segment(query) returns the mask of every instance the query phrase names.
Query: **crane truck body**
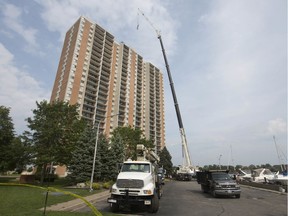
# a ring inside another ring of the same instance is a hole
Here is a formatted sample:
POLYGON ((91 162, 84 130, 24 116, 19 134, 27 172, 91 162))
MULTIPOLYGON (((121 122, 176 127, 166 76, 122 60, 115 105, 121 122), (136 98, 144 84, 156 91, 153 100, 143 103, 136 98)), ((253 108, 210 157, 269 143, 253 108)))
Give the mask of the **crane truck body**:
POLYGON ((123 163, 121 170, 117 177, 116 183, 112 186, 111 191, 111 195, 107 201, 110 205, 112 212, 117 212, 120 207, 130 207, 135 205, 139 205, 143 206, 147 208, 149 212, 154 213, 158 211, 159 205, 159 201, 161 194, 161 188, 162 186, 161 181, 158 176, 157 163, 159 161, 159 157, 152 151, 147 150, 143 145, 137 145, 137 161, 128 160, 123 163))

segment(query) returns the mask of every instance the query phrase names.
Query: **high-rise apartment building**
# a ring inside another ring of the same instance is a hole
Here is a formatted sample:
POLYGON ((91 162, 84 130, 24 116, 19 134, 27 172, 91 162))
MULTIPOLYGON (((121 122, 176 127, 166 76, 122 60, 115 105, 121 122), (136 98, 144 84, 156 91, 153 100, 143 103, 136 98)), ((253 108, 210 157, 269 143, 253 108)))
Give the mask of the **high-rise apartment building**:
POLYGON ((150 63, 144 61, 143 57, 138 54, 124 43, 119 43, 114 40, 114 36, 98 25, 81 16, 78 21, 70 28, 66 34, 53 89, 51 97, 51 101, 58 100, 80 105, 79 112, 81 117, 93 123, 99 125, 101 131, 108 135, 118 126, 131 126, 135 128, 139 128, 144 131, 145 137, 154 141, 158 151, 164 147, 165 143, 164 99, 163 75, 159 69, 150 63))

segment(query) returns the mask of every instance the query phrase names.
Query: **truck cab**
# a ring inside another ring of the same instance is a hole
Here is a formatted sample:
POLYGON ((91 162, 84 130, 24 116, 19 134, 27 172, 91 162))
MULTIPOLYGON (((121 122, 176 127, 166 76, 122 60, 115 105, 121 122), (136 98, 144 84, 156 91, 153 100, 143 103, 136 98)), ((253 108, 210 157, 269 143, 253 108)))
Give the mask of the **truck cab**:
POLYGON ((211 170, 207 171, 197 172, 196 175, 198 184, 201 184, 201 188, 204 193, 210 192, 214 197, 223 196, 228 196, 230 197, 235 196, 236 198, 240 198, 241 191, 240 186, 236 181, 229 176, 228 171, 224 170, 211 170))
MULTIPOLYGON (((157 164, 152 160, 144 160, 142 153, 142 157, 137 159, 137 161, 128 160, 124 162, 120 171, 117 177, 116 183, 112 185, 111 192, 111 197, 107 201, 110 205, 112 212, 117 212, 120 207, 129 207, 139 205, 147 207, 149 212, 154 213, 158 211, 159 205, 159 199, 161 195, 161 181, 159 180, 158 173, 157 164)), ((144 147, 142 145, 139 149, 144 147)), ((145 154, 144 158, 147 158, 145 154)))

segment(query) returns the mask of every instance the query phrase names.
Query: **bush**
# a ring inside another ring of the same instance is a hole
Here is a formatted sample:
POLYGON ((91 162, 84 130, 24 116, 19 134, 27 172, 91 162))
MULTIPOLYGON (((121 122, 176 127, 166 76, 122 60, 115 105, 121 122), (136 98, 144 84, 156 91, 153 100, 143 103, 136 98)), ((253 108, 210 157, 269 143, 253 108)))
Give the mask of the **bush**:
POLYGON ((94 190, 98 190, 101 189, 101 185, 98 183, 93 183, 92 186, 93 191, 94 190))
POLYGON ((103 183, 102 187, 106 189, 110 189, 113 184, 113 181, 111 181, 103 183))

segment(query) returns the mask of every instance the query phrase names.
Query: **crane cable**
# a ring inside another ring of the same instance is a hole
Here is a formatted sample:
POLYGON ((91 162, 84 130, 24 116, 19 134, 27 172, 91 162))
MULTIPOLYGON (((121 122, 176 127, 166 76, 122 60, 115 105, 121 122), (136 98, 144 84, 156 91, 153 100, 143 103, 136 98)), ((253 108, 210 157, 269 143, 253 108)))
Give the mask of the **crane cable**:
POLYGON ((139 27, 139 9, 138 7, 137 18, 137 26, 136 28, 138 31, 139 27))
POLYGON ((146 17, 143 11, 141 11, 138 7, 137 20, 137 31, 139 28, 139 11, 151 26, 153 28, 157 35, 157 37, 160 37, 161 35, 161 31, 160 31, 156 28, 155 27, 151 21, 146 17))

